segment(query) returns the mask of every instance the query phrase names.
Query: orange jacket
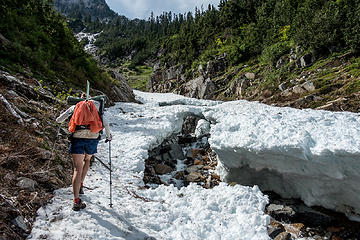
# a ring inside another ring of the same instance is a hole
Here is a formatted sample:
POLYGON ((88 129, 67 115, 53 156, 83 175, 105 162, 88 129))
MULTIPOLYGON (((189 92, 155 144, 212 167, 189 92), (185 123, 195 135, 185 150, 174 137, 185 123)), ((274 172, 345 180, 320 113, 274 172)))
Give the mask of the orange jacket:
POLYGON ((78 103, 77 103, 72 117, 71 118, 69 124, 69 131, 70 133, 74 133, 77 125, 90 125, 90 131, 93 132, 99 132, 103 129, 103 125, 98 113, 97 109, 95 105, 92 101, 82 101, 78 103))

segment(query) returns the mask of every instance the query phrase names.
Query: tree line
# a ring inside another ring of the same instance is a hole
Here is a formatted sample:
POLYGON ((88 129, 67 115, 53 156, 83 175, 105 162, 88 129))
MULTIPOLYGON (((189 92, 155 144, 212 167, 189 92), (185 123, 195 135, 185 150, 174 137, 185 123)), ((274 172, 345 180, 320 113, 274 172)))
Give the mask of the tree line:
MULTIPOLYGON (((59 81, 65 82, 67 86, 86 86, 86 80, 89 80, 95 88, 106 90, 109 86, 111 79, 97 65, 94 59, 83 50, 83 46, 77 41, 63 16, 54 11, 48 0, 5 0, 0 3, 0 33, 1 37, 0 46, 0 64, 4 70, 11 72, 31 74, 38 79, 46 82, 57 88, 59 81)), ((62 88, 54 91, 62 91, 62 88)))
POLYGON ((360 0, 355 0, 221 0, 217 8, 211 5, 206 8, 196 8, 194 12, 176 14, 165 12, 159 16, 150 16, 148 20, 130 20, 123 16, 116 17, 108 23, 93 22, 87 25, 89 30, 96 31, 103 31, 96 43, 110 59, 114 59, 132 55, 132 65, 143 64, 146 59, 158 57, 161 51, 161 60, 171 65, 182 64, 187 68, 193 67, 199 63, 205 62, 225 53, 229 63, 233 65, 254 58, 264 63, 272 64, 276 59, 296 46, 300 46, 306 51, 310 51, 316 55, 325 55, 335 51, 351 50, 355 53, 360 53, 360 0))

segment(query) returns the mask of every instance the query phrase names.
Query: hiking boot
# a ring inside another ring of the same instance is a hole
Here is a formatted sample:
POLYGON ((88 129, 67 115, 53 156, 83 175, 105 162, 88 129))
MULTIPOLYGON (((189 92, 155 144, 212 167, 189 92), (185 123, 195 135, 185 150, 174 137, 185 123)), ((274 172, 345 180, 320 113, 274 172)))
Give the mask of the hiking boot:
POLYGON ((80 195, 83 195, 84 194, 83 187, 84 186, 81 186, 79 192, 80 195))
POLYGON ((83 202, 82 201, 80 198, 77 204, 76 202, 73 203, 73 207, 72 210, 77 211, 81 210, 79 209, 84 209, 86 206, 87 205, 83 202))

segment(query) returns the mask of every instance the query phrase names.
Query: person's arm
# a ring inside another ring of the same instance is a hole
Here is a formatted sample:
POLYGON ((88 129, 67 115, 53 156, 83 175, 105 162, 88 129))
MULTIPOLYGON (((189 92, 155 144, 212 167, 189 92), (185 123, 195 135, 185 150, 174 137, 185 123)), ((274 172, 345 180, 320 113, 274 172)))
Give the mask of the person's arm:
POLYGON ((105 117, 104 115, 103 118, 103 123, 105 130, 106 135, 106 139, 111 140, 112 140, 112 136, 111 136, 109 124, 106 118, 105 117))
POLYGON ((56 120, 57 123, 61 123, 65 121, 65 120, 69 118, 73 112, 75 108, 75 105, 73 105, 60 115, 56 120))

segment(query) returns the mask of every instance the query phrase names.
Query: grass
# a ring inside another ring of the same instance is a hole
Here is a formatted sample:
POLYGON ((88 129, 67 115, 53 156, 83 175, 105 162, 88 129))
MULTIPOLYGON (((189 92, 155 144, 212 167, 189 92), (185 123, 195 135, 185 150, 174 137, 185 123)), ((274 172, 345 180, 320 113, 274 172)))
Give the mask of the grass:
POLYGON ((131 71, 127 72, 129 86, 135 89, 142 91, 146 91, 148 82, 153 71, 153 68, 146 66, 137 66, 135 69, 135 71, 131 71))

